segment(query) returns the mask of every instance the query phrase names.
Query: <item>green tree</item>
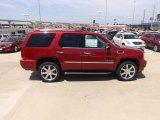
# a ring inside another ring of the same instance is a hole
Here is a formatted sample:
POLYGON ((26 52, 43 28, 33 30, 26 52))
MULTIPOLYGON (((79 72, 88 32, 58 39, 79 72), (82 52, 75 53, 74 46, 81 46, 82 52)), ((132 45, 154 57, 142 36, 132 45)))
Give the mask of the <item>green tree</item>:
POLYGON ((160 21, 160 12, 158 15, 157 13, 156 20, 159 21, 160 21))

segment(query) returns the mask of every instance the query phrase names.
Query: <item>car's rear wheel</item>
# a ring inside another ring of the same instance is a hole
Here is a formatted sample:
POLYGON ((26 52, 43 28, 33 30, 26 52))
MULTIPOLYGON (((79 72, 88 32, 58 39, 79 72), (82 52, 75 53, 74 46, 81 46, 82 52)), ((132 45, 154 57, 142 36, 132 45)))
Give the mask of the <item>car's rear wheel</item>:
POLYGON ((46 62, 42 64, 41 64, 39 68, 39 73, 41 77, 44 82, 54 82, 58 80, 60 76, 61 70, 60 72, 60 67, 56 64, 52 62, 46 62))
POLYGON ((126 62, 124 62, 119 65, 117 70, 116 73, 118 79, 122 81, 126 81, 133 80, 134 79, 136 75, 138 70, 137 66, 134 62, 128 61, 126 62))
POLYGON ((160 51, 159 50, 158 45, 154 45, 153 50, 156 52, 160 51))
POLYGON ((16 46, 14 46, 14 52, 17 52, 18 51, 18 47, 16 46))

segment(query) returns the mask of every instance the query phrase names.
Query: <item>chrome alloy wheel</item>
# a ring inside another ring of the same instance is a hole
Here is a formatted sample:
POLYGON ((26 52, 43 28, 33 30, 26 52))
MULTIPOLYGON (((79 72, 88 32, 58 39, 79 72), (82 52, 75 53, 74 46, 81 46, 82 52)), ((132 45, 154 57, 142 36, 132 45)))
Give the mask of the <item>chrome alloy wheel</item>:
POLYGON ((49 82, 55 80, 56 79, 58 74, 57 69, 57 68, 52 65, 46 65, 42 67, 40 73, 43 79, 44 79, 49 82))
POLYGON ((158 46, 156 45, 155 44, 153 49, 156 53, 158 50, 158 46))
POLYGON ((123 79, 128 80, 134 77, 136 73, 136 69, 134 65, 130 64, 126 64, 121 68, 120 73, 120 75, 123 79))

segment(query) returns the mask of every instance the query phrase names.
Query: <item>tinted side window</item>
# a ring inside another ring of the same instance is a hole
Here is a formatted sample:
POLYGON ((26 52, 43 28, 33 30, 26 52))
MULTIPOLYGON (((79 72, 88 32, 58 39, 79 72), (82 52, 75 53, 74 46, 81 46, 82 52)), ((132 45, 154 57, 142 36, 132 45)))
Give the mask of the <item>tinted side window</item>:
POLYGON ((154 36, 150 34, 146 34, 145 37, 148 38, 152 38, 154 36))
POLYGON ((59 46, 62 47, 83 47, 84 43, 84 35, 80 34, 63 34, 61 37, 60 41, 59 42, 59 46))
POLYGON ((55 36, 55 34, 51 33, 47 33, 49 34, 34 34, 30 36, 32 37, 30 37, 26 46, 27 47, 48 47, 51 43, 53 40, 55 36))
POLYGON ((160 39, 160 34, 158 35, 156 35, 156 39, 160 39))
POLYGON ((120 38, 120 34, 119 35, 118 33, 117 38, 120 38))
POLYGON ((123 39, 123 35, 121 33, 119 38, 121 38, 122 37, 123 39))
POLYGON ((17 41, 19 39, 17 38, 13 38, 13 41, 17 41))
POLYGON ((117 37, 118 38, 123 37, 122 34, 118 34, 117 37))

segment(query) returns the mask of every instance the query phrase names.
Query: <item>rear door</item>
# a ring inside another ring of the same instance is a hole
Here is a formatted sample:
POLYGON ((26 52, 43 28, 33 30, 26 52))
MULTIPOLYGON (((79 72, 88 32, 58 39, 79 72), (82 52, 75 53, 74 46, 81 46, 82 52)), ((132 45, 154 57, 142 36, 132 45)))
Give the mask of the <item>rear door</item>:
POLYGON ((152 34, 151 33, 149 41, 150 45, 150 47, 154 47, 155 43, 155 36, 156 35, 152 34))
POLYGON ((145 35, 142 35, 141 39, 144 41, 145 41, 146 46, 150 46, 149 41, 149 36, 151 35, 147 34, 143 34, 145 35))
POLYGON ((81 70, 82 68, 82 63, 81 65, 82 59, 82 55, 83 49, 82 49, 84 37, 85 36, 77 33, 75 34, 69 33, 65 33, 61 35, 60 40, 57 46, 56 51, 56 55, 59 60, 60 60, 62 67, 63 70, 81 70))
POLYGON ((114 57, 111 56, 111 52, 105 48, 106 42, 101 38, 99 36, 86 34, 85 37, 85 43, 84 48, 82 54, 82 69, 85 70, 95 70, 93 71, 100 70, 112 70, 114 62, 113 59, 114 57))
POLYGON ((154 37, 152 34, 149 34, 145 37, 147 37, 147 41, 146 41, 149 47, 153 47, 153 42, 152 44, 154 37))

